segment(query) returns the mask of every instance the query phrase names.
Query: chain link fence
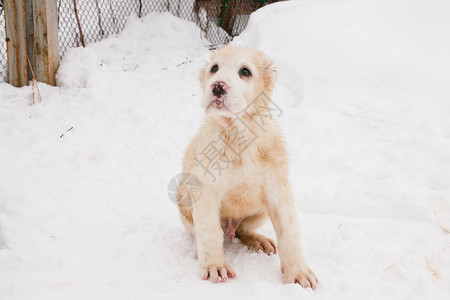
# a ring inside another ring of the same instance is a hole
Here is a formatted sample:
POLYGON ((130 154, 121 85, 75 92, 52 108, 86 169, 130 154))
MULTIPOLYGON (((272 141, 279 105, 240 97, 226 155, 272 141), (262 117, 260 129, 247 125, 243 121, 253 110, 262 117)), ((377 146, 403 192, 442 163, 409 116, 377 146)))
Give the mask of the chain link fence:
MULTIPOLYGON (((59 54, 61 58, 68 49, 81 46, 98 41, 112 34, 116 34, 122 31, 126 24, 127 18, 132 14, 142 17, 151 12, 169 12, 178 17, 194 22, 199 26, 204 37, 211 42, 212 46, 229 43, 234 36, 238 35, 245 29, 251 13, 260 7, 279 0, 57 0, 57 8, 59 32, 59 54)), ((7 65, 6 42, 5 24, 3 6, 3 0, 0 0, 0 82, 7 81, 7 65)))
POLYGON ((235 36, 240 34, 246 27, 250 13, 263 6, 278 0, 58 0, 59 35, 60 41, 60 56, 62 57, 67 50, 71 48, 98 41, 112 34, 116 34, 123 30, 128 17, 132 14, 142 17, 151 12, 169 12, 176 16, 196 23, 201 29, 204 37, 214 45, 227 44, 235 36))
POLYGON ((3 4, 3 0, 0 0, 0 82, 4 82, 7 81, 7 61, 6 42, 6 33, 5 22, 3 4))

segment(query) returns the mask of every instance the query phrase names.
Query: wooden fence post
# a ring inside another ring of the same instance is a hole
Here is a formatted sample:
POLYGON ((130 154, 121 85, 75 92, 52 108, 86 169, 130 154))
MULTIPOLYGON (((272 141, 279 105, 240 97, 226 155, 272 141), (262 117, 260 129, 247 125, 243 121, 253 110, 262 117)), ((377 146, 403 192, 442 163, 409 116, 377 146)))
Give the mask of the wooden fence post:
POLYGON ((28 80, 32 80, 32 75, 34 71, 35 61, 34 63, 33 46, 34 27, 33 22, 33 9, 32 0, 24 0, 24 14, 25 20, 26 36, 27 46, 26 44, 27 51, 27 55, 30 62, 28 65, 28 80), (29 68, 33 65, 33 71, 29 68))
POLYGON ((24 7, 23 0, 5 0, 4 5, 6 32, 7 55, 8 63, 8 75, 10 84, 19 87, 27 84, 28 80, 27 65, 26 40, 26 36, 24 14, 24 7))
POLYGON ((8 59, 8 75, 10 84, 17 86, 21 86, 26 85, 31 77, 31 73, 28 69, 28 57, 37 80, 48 84, 55 85, 55 75, 59 65, 58 21, 57 18, 57 1, 53 0, 25 0, 25 5, 23 0, 5 0, 4 5, 5 12, 6 30, 7 53, 8 59))
POLYGON ((59 65, 59 54, 58 31, 57 8, 57 1, 53 0, 25 0, 32 2, 32 12, 28 12, 33 15, 33 41, 28 41, 33 43, 33 50, 34 72, 37 80, 48 84, 55 85, 55 75, 59 65))

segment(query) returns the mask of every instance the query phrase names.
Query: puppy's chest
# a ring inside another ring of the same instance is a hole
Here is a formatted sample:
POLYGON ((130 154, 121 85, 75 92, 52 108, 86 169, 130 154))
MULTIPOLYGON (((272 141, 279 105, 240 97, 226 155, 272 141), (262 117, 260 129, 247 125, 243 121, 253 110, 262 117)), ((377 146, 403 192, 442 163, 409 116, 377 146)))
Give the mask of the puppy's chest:
POLYGON ((263 168, 263 165, 257 153, 250 150, 239 155, 232 156, 232 165, 229 170, 230 176, 238 176, 243 178, 247 178, 250 176, 254 176, 262 172, 263 168))
POLYGON ((204 169, 204 173, 208 174, 214 179, 213 181, 226 179, 227 178, 239 178, 240 181, 250 176, 254 176, 256 173, 260 173, 264 166, 264 163, 256 146, 250 145, 249 147, 240 149, 231 145, 229 145, 222 141, 213 141, 198 154, 196 158, 196 166, 204 169))
POLYGON ((240 150, 239 152, 232 150, 232 148, 227 145, 223 150, 222 159, 226 160, 231 164, 227 170, 228 175, 238 178, 242 179, 259 175, 263 172, 265 166, 264 162, 261 158, 260 153, 256 144, 250 145, 246 148, 240 150))

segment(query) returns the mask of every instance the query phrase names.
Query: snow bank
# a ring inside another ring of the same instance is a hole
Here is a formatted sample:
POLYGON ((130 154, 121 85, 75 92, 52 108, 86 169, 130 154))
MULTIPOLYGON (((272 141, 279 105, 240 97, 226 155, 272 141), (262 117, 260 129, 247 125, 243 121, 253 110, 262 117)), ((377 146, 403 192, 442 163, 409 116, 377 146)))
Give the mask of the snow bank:
MULTIPOLYGON (((291 177, 301 217, 305 255, 321 281, 317 292, 282 283, 278 257, 252 253, 236 240, 225 242, 227 260, 237 272, 237 279, 224 284, 214 285, 200 280, 192 241, 179 220, 177 209, 167 196, 166 187, 171 178, 181 171, 181 161, 184 149, 201 122, 197 73, 208 54, 197 27, 167 14, 152 14, 141 20, 132 17, 123 33, 82 49, 72 49, 63 60, 58 75, 58 87, 39 85, 44 102, 31 106, 32 87, 16 88, 0 83, 0 299, 210 299, 252 298, 351 299, 447 299, 450 295, 450 236, 450 200, 448 190, 450 174, 449 67, 449 5, 443 1, 319 1, 287 1, 267 6, 252 15, 248 29, 234 42, 262 49, 274 57, 280 73, 279 85, 273 99, 285 110, 280 119, 285 130, 291 156, 291 177)), ((261 231, 274 238, 269 223, 261 231)))
POLYGON ((274 57, 280 70, 280 87, 274 99, 293 109, 282 118, 284 125, 300 129, 288 135, 293 153, 299 157, 293 167, 293 177, 299 184, 298 191, 305 209, 312 212, 411 218, 425 220, 436 220, 450 231, 450 193, 445 193, 450 184, 450 108, 449 104, 450 86, 450 31, 444 29, 449 27, 450 7, 447 1, 433 1, 426 5, 419 1, 348 1, 320 0, 313 3, 306 1, 292 1, 279 3, 262 9, 252 15, 247 29, 234 43, 262 49, 274 57))
MULTIPOLYGON (((116 38, 112 37, 94 44, 88 44, 86 48, 74 48, 69 50, 62 63, 57 75, 57 85, 66 89, 72 88, 94 87, 105 83, 102 74, 114 72, 145 71, 151 70, 156 66, 165 66, 175 68, 180 58, 188 56, 190 51, 202 51, 207 42, 200 40, 201 32, 194 24, 175 17, 168 13, 151 13, 142 19, 132 16, 128 19, 126 28, 116 38), (168 52, 172 55, 162 55, 168 52), (98 47, 102 49, 99 54, 98 47)), ((149 75, 159 75, 158 72, 153 72, 149 75)))

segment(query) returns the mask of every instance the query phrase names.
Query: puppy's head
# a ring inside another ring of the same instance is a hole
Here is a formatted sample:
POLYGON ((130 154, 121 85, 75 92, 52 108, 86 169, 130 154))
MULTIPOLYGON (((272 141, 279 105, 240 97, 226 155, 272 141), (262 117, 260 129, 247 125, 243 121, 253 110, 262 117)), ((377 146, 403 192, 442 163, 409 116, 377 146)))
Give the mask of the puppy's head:
POLYGON ((213 52, 210 60, 201 71, 199 79, 203 90, 202 100, 201 104, 206 113, 216 117, 220 117, 233 118, 242 115, 246 110, 248 106, 256 102, 258 97, 262 94, 270 95, 276 79, 276 71, 273 66, 273 62, 262 52, 254 49, 239 47, 226 46, 213 52))

